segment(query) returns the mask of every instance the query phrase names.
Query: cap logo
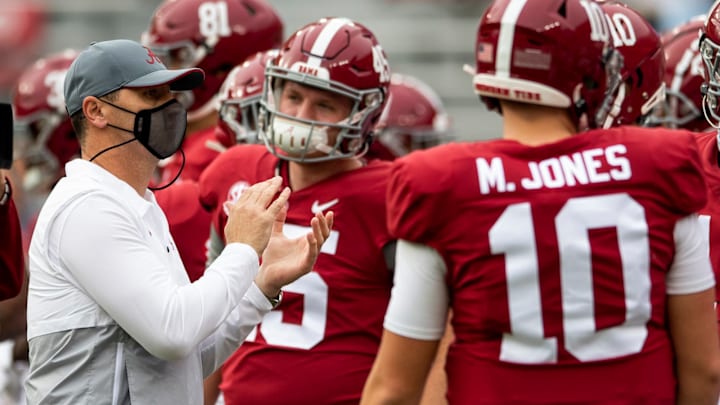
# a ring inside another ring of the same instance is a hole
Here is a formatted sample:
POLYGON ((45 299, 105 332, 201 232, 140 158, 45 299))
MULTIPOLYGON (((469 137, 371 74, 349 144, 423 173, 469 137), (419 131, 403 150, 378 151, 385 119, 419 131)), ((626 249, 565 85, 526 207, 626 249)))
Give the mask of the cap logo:
POLYGON ((144 60, 149 64, 153 64, 157 62, 158 63, 162 64, 161 60, 152 50, 147 47, 142 47, 145 48, 148 54, 148 59, 144 60))

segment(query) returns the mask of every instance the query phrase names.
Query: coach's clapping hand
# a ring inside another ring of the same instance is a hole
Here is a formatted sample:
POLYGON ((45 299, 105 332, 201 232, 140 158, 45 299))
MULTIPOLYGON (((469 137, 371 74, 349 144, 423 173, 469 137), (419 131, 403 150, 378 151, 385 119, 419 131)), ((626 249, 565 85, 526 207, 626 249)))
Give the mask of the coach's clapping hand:
POLYGON ((242 243, 250 245, 257 252, 258 256, 262 256, 270 238, 274 223, 287 203, 290 193, 290 188, 285 188, 273 202, 273 198, 277 195, 282 183, 281 177, 275 177, 252 186, 243 191, 237 202, 230 205, 227 223, 224 230, 227 243, 242 243))
POLYGON ((293 239, 288 238, 283 234, 282 229, 285 220, 287 209, 281 211, 276 219, 268 246, 263 254, 261 268, 254 281, 267 297, 276 297, 283 286, 292 282, 312 270, 323 244, 329 236, 333 225, 334 215, 331 211, 326 214, 317 213, 310 223, 312 230, 304 236, 293 239))

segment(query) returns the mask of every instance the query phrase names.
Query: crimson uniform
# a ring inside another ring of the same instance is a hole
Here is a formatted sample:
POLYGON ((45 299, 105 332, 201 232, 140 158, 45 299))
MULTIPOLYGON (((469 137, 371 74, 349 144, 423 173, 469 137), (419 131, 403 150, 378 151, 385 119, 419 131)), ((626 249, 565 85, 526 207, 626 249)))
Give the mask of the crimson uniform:
MULTIPOLYGON (((709 192, 707 205, 700 210, 701 220, 708 227, 708 231, 710 246, 710 256, 717 281, 720 277, 720 164, 718 160, 718 133, 714 130, 710 132, 696 133, 696 139, 699 147, 708 187, 709 192)), ((720 322, 720 311, 717 316, 720 322)))
POLYGON ((25 270, 21 228, 16 208, 14 201, 11 199, 0 207, 0 229, 3 234, 3 241, 0 245, 0 281, 0 300, 11 298, 17 295, 20 291, 23 281, 25 270))
MULTIPOLYGON (((217 136, 216 127, 212 127, 198 131, 187 137, 184 141, 182 147, 185 154, 185 162, 181 174, 182 179, 197 181, 203 171, 217 155, 231 145, 226 142, 221 142, 222 138, 217 136)), ((177 174, 182 164, 182 157, 178 151, 174 155, 161 163, 162 169, 161 179, 158 184, 161 186, 172 180, 177 174)))
MULTIPOLYGON (((313 271, 283 288, 284 296, 282 304, 265 316, 263 321, 233 356, 225 363, 221 387, 226 404, 287 404, 292 394, 292 404, 357 404, 379 345, 385 311, 389 299, 392 277, 383 256, 383 247, 391 241, 385 225, 385 195, 390 163, 372 160, 366 167, 339 174, 291 194, 284 232, 289 236, 301 236, 308 231, 307 225, 318 210, 335 212, 333 231, 324 245, 313 271)), ((201 176, 201 201, 205 206, 215 206, 214 223, 216 230, 223 230, 228 216, 222 208, 224 200, 237 198, 244 187, 267 179, 279 172, 287 180, 287 161, 281 161, 261 145, 238 145, 221 154, 201 176)))
POLYGON ((195 181, 179 180, 167 188, 154 192, 158 204, 166 215, 170 231, 191 282, 201 277, 205 270, 206 258, 206 242, 208 238, 211 221, 211 214, 202 207, 199 200, 199 187, 195 181))
POLYGON ((592 131, 533 148, 510 140, 441 146, 397 160, 389 185, 388 222, 392 236, 433 247, 445 261, 455 337, 447 356, 448 398, 452 404, 551 404, 588 403, 590 397, 598 404, 674 403, 675 392, 673 353, 666 322, 666 276, 674 258, 674 230, 677 220, 701 209, 706 203, 705 183, 695 141, 691 133, 625 127, 592 131))
MULTIPOLYGON (((218 136, 215 126, 195 133, 184 140, 183 149, 186 160, 182 169, 181 175, 177 182, 164 189, 155 192, 158 203, 167 217, 172 235, 191 281, 198 279, 204 272, 206 260, 206 250, 205 243, 208 238, 211 220, 211 215, 199 204, 197 182, 203 170, 229 145, 220 142, 225 138, 218 136)), ((162 163, 161 179, 157 186, 162 186, 173 180, 181 168, 182 157, 179 151, 162 163)))

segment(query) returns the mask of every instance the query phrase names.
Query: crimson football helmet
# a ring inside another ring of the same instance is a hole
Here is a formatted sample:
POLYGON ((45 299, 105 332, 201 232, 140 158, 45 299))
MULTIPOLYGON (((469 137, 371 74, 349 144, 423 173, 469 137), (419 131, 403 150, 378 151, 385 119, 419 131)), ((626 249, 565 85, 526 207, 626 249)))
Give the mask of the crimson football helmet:
POLYGON ((258 108, 264 83, 265 68, 270 60, 277 57, 279 50, 272 49, 267 51, 257 53, 249 58, 244 62, 231 70, 222 86, 218 95, 219 109, 219 118, 218 127, 222 132, 224 138, 230 141, 230 144, 241 143, 258 143, 256 124, 257 126, 258 108))
POLYGON ((661 38, 663 45, 666 61, 666 66, 664 78, 666 86, 666 101, 656 110, 656 114, 652 119, 652 124, 673 128, 682 128, 694 131, 705 131, 709 126, 702 113, 702 95, 701 88, 704 82, 704 68, 698 45, 700 36, 706 17, 698 16, 664 33, 661 38))
MULTIPOLYGON (((12 94, 16 138, 18 142, 18 157, 24 160, 30 168, 37 168, 42 176, 30 175, 27 180, 32 183, 43 179, 54 181, 62 175, 65 163, 79 154, 79 145, 66 110, 63 89, 65 75, 70 66, 79 53, 75 50, 66 50, 38 60, 22 73, 12 94)), ((33 188, 33 184, 26 187, 33 188)))
POLYGON ((473 82, 475 91, 490 109, 498 109, 497 98, 533 104, 567 109, 577 127, 583 121, 591 128, 602 126, 608 114, 611 100, 619 86, 622 57, 613 47, 605 14, 600 5, 591 0, 535 0, 531 1, 495 0, 487 9, 481 18, 478 30, 475 51, 476 63, 473 82))
POLYGON ((255 53, 280 46, 283 35, 283 23, 273 7, 264 0, 165 0, 155 11, 147 31, 142 34, 142 42, 161 58, 166 65, 171 68, 196 67, 203 69, 205 73, 204 84, 189 92, 184 92, 178 97, 188 109, 188 119, 192 121, 209 113, 218 106, 215 97, 230 70, 255 53))
POLYGON ((397 157, 403 156, 415 150, 425 149, 450 140, 450 120, 439 96, 429 85, 412 76, 403 74, 393 73, 391 78, 388 101, 376 127, 374 141, 380 142, 385 146, 397 157))
POLYGON ((651 25, 640 13, 624 4, 616 1, 602 2, 602 8, 606 12, 613 45, 623 55, 623 66, 621 72, 623 83, 618 89, 610 111, 603 125, 606 128, 619 125, 647 125, 655 107, 665 99, 665 85, 664 81, 665 59, 660 36, 651 25))
POLYGON ((720 49, 720 1, 716 1, 710 10, 703 27, 699 44, 699 50, 704 63, 704 68, 705 82, 702 87, 703 97, 703 113, 708 123, 715 128, 720 128, 720 102, 717 97, 720 97, 720 58, 718 52, 720 49))
POLYGON ((385 53, 371 31, 361 24, 345 18, 323 18, 302 28, 292 35, 281 48, 278 57, 268 65, 265 77, 266 81, 260 106, 260 135, 270 151, 282 159, 306 162, 322 161, 361 155, 367 150, 373 129, 382 111, 386 101, 390 82, 390 72, 385 53), (354 104, 347 118, 335 123, 296 118, 277 110, 284 82, 289 81, 339 94, 352 100, 354 104), (339 131, 334 143, 328 144, 327 129, 339 131), (320 157, 314 152, 322 152, 320 157), (300 126, 306 130, 297 130, 300 126))

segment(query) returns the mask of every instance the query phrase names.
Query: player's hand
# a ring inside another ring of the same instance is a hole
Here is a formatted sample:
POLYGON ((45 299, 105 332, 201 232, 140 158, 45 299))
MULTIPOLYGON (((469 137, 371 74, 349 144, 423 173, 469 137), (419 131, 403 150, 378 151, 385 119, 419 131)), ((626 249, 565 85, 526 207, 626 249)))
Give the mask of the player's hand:
POLYGON ((262 263, 255 282, 267 297, 276 297, 283 286, 292 282, 311 271, 316 261, 323 243, 327 240, 333 225, 334 215, 332 211, 326 214, 318 213, 311 221, 312 231, 301 237, 293 239, 287 238, 282 231, 287 210, 285 207, 277 216, 269 243, 262 257, 262 263))
POLYGON ((282 183, 281 177, 276 177, 256 184, 244 190, 237 201, 233 204, 228 204, 229 209, 228 220, 224 230, 227 243, 244 243, 249 245, 261 256, 267 245, 276 219, 287 204, 291 189, 285 188, 277 198, 273 201, 279 190, 282 183))

